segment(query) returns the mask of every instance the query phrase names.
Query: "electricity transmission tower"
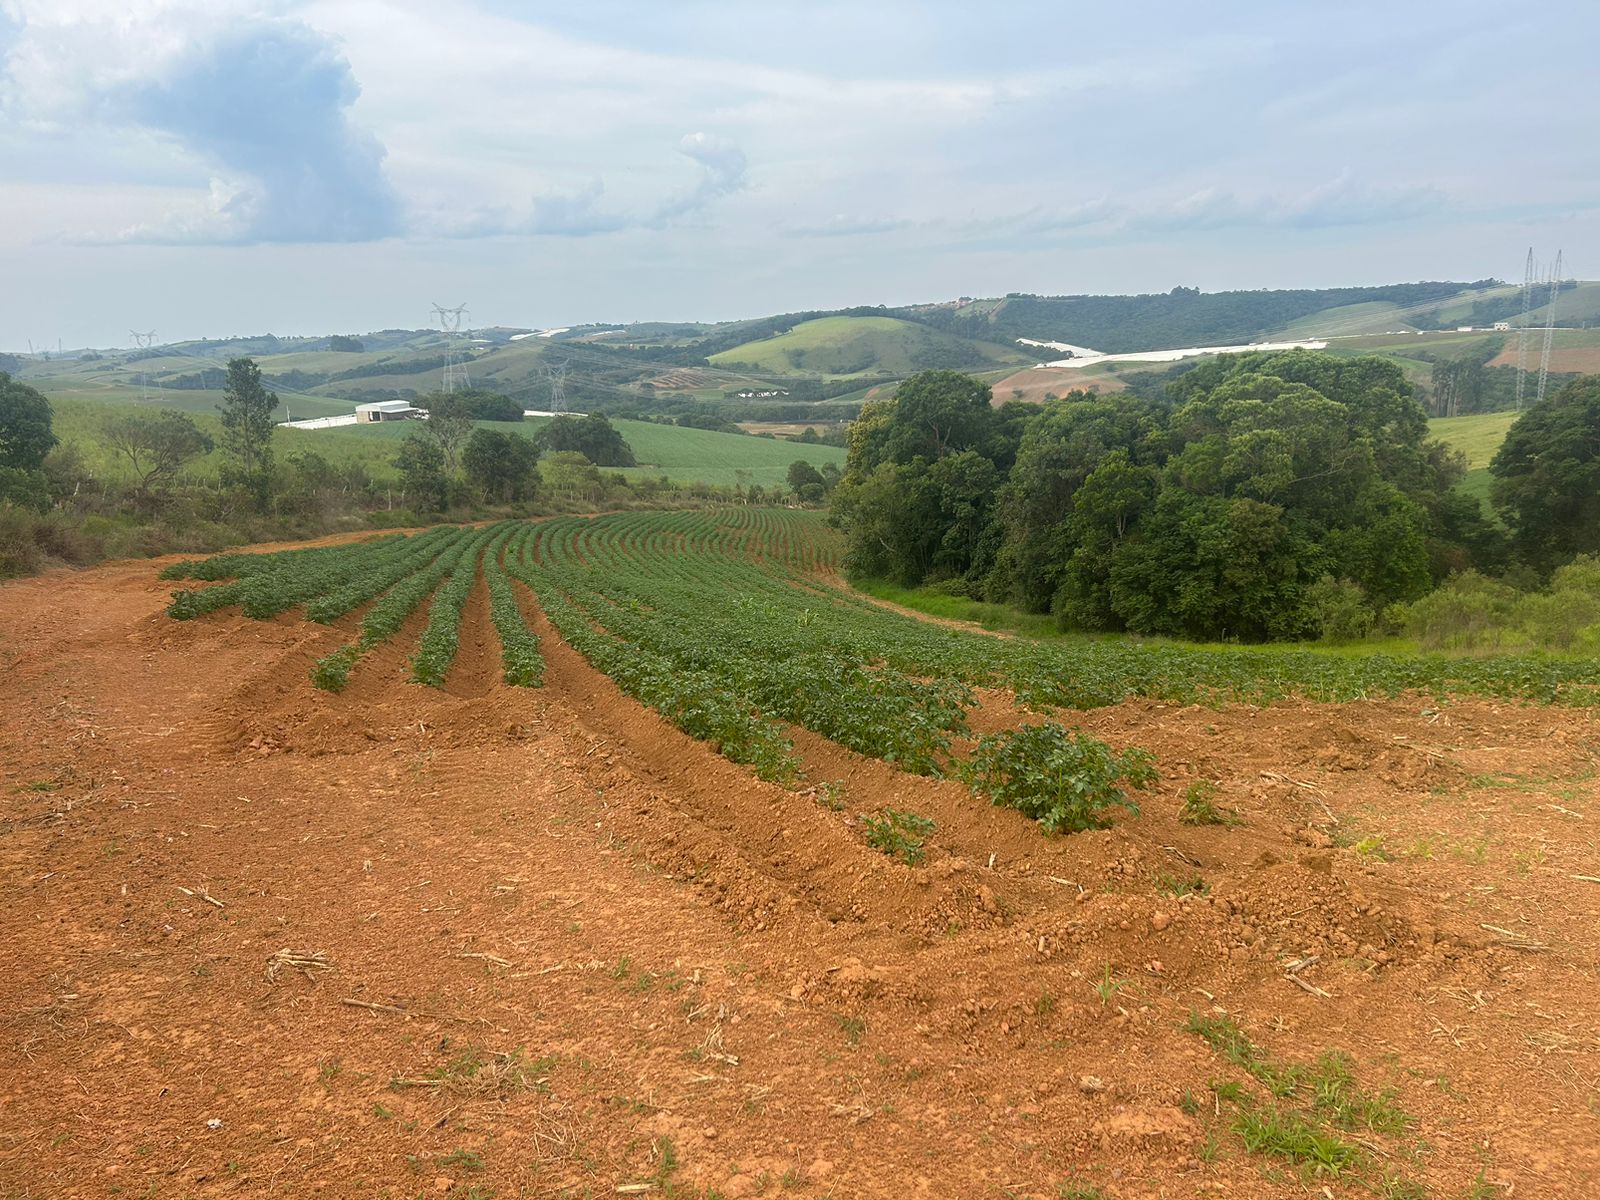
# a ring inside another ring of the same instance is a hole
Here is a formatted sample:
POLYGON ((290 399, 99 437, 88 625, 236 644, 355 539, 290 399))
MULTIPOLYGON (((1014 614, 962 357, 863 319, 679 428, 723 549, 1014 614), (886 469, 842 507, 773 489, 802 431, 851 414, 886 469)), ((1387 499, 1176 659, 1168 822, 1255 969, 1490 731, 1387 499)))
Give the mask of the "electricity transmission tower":
POLYGON ((1559 249, 1549 275, 1550 288, 1536 397, 1536 403, 1544 400, 1552 346, 1556 308, 1560 285, 1563 262, 1563 253, 1559 249))
MULTIPOLYGON (((130 330, 130 335, 134 340, 137 349, 142 351, 150 349, 154 343, 155 331, 142 333, 130 330)), ((141 366, 140 376, 141 390, 141 403, 148 403, 149 396, 148 387, 148 371, 141 366)))
POLYGON ((462 335, 461 327, 466 308, 465 303, 450 309, 435 303, 432 308, 438 319, 446 340, 444 371, 442 389, 448 395, 458 386, 469 387, 470 383, 462 356, 460 343, 462 335))
POLYGON ((1529 336, 1529 317, 1532 307, 1536 268, 1534 250, 1530 246, 1527 253, 1523 286, 1522 316, 1518 331, 1517 348, 1516 411, 1522 410, 1525 395, 1526 379, 1526 355, 1529 336))
POLYGON ((565 393, 564 388, 566 372, 569 360, 563 360, 562 363, 546 365, 545 372, 549 382, 551 412, 555 414, 565 413, 565 393))

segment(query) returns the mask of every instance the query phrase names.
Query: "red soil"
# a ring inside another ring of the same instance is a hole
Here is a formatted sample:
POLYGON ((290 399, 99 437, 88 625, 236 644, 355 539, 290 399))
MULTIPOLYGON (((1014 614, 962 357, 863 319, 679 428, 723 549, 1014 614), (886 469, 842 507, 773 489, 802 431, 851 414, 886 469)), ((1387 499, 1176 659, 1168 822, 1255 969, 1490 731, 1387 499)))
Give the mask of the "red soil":
MULTIPOLYGON (((312 689, 308 666, 349 635, 293 619, 169 621, 153 562, 9 583, 0 595, 0 1194, 24 1196, 393 1195, 603 1196, 654 1179, 656 1195, 892 1197, 1049 1196, 1068 1178, 1114 1197, 1366 1195, 1355 1182, 1316 1180, 1246 1152, 1215 1113, 1208 1080, 1243 1077, 1182 1027, 1189 1010, 1225 1010, 1274 1056, 1299 1061, 1342 1048, 1365 1086, 1392 1086, 1428 1149, 1393 1166, 1451 1197, 1482 1174, 1524 1196, 1590 1196, 1600 1189, 1600 883, 1594 831, 1599 722, 1588 712, 1481 702, 1178 708, 1141 701, 1077 716, 1103 739, 1155 750, 1163 780, 1115 829, 1049 841, 1020 816, 799 733, 811 779, 844 781, 844 810, 755 780, 620 694, 544 625, 547 687, 505 688, 481 583, 468 604, 460 660, 441 691, 403 682, 419 624, 362 662, 339 697, 312 689), (886 804, 935 818, 927 862, 908 869, 865 846, 856 815, 886 804), (1175 818, 1185 784, 1214 779, 1242 826, 1191 828, 1175 818), (1203 878, 1211 894, 1172 899, 1161 879, 1203 878), (268 970, 280 949, 329 965, 268 970), (1283 962, 1318 955, 1299 977, 1325 996, 1294 984, 1283 962), (1128 981, 1102 1003, 1095 980, 1128 981)), ((995 729, 1018 719, 1004 695, 988 694, 974 726, 995 729)))
POLYGON ((1125 390, 1126 384, 1115 375, 1086 375, 1082 370, 1069 368, 1029 368, 1017 372, 992 385, 993 403, 997 406, 1018 398, 1029 403, 1042 403, 1048 395, 1064 396, 1073 391, 1085 391, 1107 393, 1125 390))

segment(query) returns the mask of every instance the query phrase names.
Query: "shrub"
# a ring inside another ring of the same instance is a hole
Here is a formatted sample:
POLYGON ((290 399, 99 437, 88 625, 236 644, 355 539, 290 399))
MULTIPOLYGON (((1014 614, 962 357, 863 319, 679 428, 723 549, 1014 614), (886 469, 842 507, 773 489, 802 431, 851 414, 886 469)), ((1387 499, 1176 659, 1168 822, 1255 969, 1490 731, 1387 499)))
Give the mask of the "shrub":
POLYGON ((1519 595, 1515 588, 1471 570, 1452 577, 1432 593, 1412 603, 1407 610, 1406 632, 1428 649, 1463 649, 1500 645, 1506 632, 1514 623, 1515 610, 1519 595))
POLYGON ((1335 580, 1331 575, 1324 575, 1306 591, 1306 602, 1322 640, 1334 643, 1345 643, 1359 640, 1369 633, 1374 622, 1374 614, 1366 602, 1366 594, 1359 584, 1347 579, 1335 580))
POLYGON ((1070 732, 1053 722, 982 737, 961 772, 975 794, 987 794, 994 804, 1013 808, 1037 820, 1047 833, 1067 833, 1109 826, 1108 809, 1119 806, 1136 815, 1138 808, 1123 788, 1143 789, 1157 780, 1151 753, 1137 747, 1119 753, 1087 734, 1070 732))

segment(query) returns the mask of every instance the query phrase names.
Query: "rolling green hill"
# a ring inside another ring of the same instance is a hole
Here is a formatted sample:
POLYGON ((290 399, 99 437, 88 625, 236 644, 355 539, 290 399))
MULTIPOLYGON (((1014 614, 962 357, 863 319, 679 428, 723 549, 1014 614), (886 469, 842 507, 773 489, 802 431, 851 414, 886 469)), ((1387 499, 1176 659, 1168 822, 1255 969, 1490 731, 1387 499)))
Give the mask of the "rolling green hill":
MULTIPOLYGON (((497 326, 458 344, 470 381, 539 410, 551 404, 547 368, 565 365, 567 403, 572 409, 703 418, 727 422, 807 422, 852 415, 866 388, 887 387, 921 369, 950 368, 978 374, 1030 366, 1051 352, 1018 345, 1019 338, 1066 342, 1112 353, 1325 336, 1335 354, 1379 353, 1398 363, 1427 395, 1435 361, 1482 355, 1501 376, 1508 360, 1494 345, 1508 334, 1455 333, 1456 324, 1484 325, 1513 302, 1520 319, 1520 288, 1491 280, 1473 283, 1431 282, 1364 287, 1203 293, 1191 287, 1144 295, 1024 295, 905 306, 794 312, 712 324, 662 322, 576 326, 549 337, 497 326)), ((366 399, 414 398, 442 388, 447 346, 439 329, 356 333, 348 351, 334 351, 330 337, 253 336, 60 357, 0 355, 26 381, 55 399, 130 404, 148 392, 160 404, 196 412, 212 411, 228 358, 251 355, 283 402, 278 418, 335 415, 366 399)), ((1600 370, 1600 329, 1558 329, 1550 369, 1557 376, 1600 370)), ((1562 290, 1557 314, 1564 324, 1600 323, 1600 283, 1577 283, 1562 290)), ((1150 371, 1147 363, 1115 363, 1103 369, 1119 377, 1150 371)), ((1503 401, 1504 379, 1495 377, 1492 404, 1503 401)))
POLYGON ((785 373, 811 373, 838 377, 875 373, 896 376, 932 368, 971 370, 1031 361, 1031 357, 998 345, 940 333, 914 322, 886 316, 831 316, 803 322, 776 336, 743 344, 710 357, 713 366, 785 373))

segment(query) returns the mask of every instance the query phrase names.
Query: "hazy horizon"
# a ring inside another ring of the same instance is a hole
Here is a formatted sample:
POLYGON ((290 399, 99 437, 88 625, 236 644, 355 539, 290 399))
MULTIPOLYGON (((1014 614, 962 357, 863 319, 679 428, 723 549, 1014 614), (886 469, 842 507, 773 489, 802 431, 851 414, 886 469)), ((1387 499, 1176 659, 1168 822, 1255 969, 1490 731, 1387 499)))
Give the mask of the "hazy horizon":
POLYGON ((874 4, 593 3, 580 10, 497 0, 435 5, 399 1, 0 0, 0 278, 0 346, 127 346, 129 329, 154 329, 160 342, 272 332, 288 336, 427 326, 431 303, 467 303, 475 327, 733 319, 781 312, 1021 293, 1117 293, 1368 285, 1422 279, 1520 278, 1525 250, 1565 251, 1568 278, 1596 276, 1599 157, 1580 56, 1600 30, 1600 12, 1573 0, 1527 14, 1484 3, 1346 6, 1337 25, 1269 3, 1236 5, 1221 19, 1172 2, 1063 18, 1054 5, 874 4))

